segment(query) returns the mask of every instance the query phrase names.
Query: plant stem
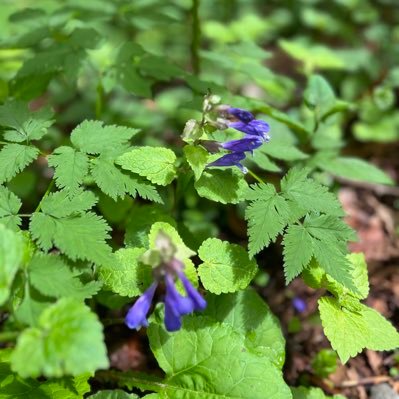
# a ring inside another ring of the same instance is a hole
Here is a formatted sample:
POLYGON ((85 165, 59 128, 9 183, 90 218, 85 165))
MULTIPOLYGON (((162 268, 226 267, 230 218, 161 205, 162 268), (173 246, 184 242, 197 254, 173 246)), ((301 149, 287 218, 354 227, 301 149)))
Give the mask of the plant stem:
POLYGON ((191 50, 191 60, 193 71, 195 75, 200 75, 200 59, 199 55, 201 36, 201 31, 199 15, 199 10, 200 0, 192 0, 191 17, 192 15, 192 27, 191 50))
POLYGON ((37 207, 34 212, 36 212, 35 213, 40 211, 43 200, 45 199, 52 189, 54 185, 55 181, 56 180, 52 179, 49 184, 45 193, 39 203, 37 207))
POLYGON ((256 180, 260 183, 265 184, 265 182, 260 177, 250 170, 248 170, 248 174, 250 175, 256 180))

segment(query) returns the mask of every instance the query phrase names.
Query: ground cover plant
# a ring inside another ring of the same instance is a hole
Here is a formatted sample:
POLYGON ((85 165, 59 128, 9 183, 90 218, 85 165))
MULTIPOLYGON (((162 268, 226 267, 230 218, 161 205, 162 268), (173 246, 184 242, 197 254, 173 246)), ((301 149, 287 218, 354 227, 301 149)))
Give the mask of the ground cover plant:
POLYGON ((366 398, 397 389, 399 335, 396 330, 399 281, 393 271, 399 250, 396 226, 399 167, 397 155, 399 131, 398 88, 399 11, 394 0, 274 1, 137 0, 35 1, 3 1, 0 50, 0 212, 1 398, 91 398, 95 399, 156 398, 341 399, 345 397, 366 398), (362 226, 385 221, 377 239, 369 241, 354 219, 359 211, 363 207, 362 226), (382 286, 386 290, 377 306, 373 296, 382 286), (373 273, 370 285, 367 261, 371 260, 373 273), (373 244, 382 242, 380 252, 373 244))

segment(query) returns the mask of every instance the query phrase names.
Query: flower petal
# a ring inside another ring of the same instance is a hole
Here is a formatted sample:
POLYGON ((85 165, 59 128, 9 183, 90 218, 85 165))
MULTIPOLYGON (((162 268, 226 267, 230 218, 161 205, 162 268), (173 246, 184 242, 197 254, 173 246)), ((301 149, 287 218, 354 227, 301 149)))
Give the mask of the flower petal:
POLYGON ((187 278, 183 272, 178 272, 178 275, 183 284, 188 296, 192 301, 194 304, 194 310, 199 311, 199 310, 203 310, 205 309, 207 305, 206 301, 195 288, 187 278))
POLYGON ((131 329, 139 329, 144 326, 147 327, 148 325, 147 315, 151 306, 151 304, 157 285, 155 281, 139 298, 135 303, 129 310, 125 318, 125 322, 127 326, 131 329))
POLYGON ((263 144, 263 140, 260 137, 251 135, 247 135, 247 136, 241 139, 229 141, 222 144, 222 147, 225 149, 236 152, 241 152, 252 151, 257 148, 261 146, 263 144))
POLYGON ((253 114, 250 112, 249 111, 238 108, 229 108, 227 111, 228 113, 238 119, 242 122, 247 123, 253 120, 254 118, 253 114))
POLYGON ((173 307, 179 315, 184 315, 193 312, 194 308, 194 304, 189 297, 182 296, 177 290, 173 278, 169 275, 165 275, 166 290, 165 303, 167 302, 173 306, 173 307))

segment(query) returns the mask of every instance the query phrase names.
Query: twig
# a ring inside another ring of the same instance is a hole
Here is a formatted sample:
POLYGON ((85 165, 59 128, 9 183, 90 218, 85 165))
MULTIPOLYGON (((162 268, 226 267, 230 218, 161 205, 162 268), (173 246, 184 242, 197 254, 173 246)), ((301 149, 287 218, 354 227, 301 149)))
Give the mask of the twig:
POLYGON ((354 387, 362 385, 370 385, 370 384, 374 385, 379 384, 384 382, 388 382, 396 379, 398 378, 393 378, 385 375, 382 375, 378 376, 367 377, 357 380, 350 380, 342 382, 340 385, 336 385, 337 388, 347 388, 354 387))

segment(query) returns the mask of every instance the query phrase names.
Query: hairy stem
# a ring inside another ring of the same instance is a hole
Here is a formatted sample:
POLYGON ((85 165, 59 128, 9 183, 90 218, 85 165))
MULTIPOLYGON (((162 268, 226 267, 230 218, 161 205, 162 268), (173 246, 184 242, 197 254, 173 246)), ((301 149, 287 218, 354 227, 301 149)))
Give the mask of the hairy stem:
POLYGON ((201 36, 201 30, 199 16, 199 10, 200 0, 192 0, 191 16, 192 18, 192 27, 191 50, 191 60, 193 71, 195 75, 200 75, 200 59, 199 55, 201 36))
POLYGON ((40 211, 42 204, 43 201, 51 191, 55 183, 55 181, 56 180, 52 179, 49 184, 45 193, 39 203, 37 207, 34 212, 36 212, 35 213, 40 211))

